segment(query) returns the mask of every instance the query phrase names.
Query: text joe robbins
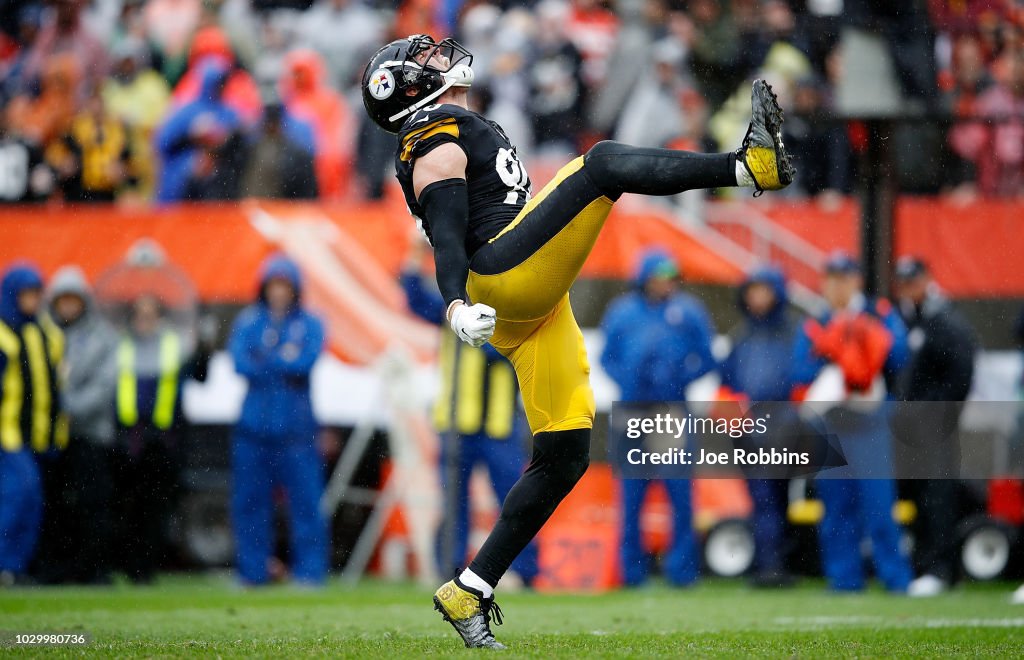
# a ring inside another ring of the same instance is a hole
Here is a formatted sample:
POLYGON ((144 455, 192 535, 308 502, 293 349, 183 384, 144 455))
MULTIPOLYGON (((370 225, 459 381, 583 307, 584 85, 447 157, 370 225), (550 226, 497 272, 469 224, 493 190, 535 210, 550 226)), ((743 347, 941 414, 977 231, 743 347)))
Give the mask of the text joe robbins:
POLYGON ((760 448, 756 450, 748 450, 737 448, 731 452, 713 452, 702 449, 691 451, 680 448, 672 448, 665 451, 647 452, 639 448, 630 449, 627 453, 627 461, 633 465, 743 465, 747 466, 762 465, 807 465, 811 462, 809 453, 789 451, 784 447, 780 449, 772 448, 760 448))

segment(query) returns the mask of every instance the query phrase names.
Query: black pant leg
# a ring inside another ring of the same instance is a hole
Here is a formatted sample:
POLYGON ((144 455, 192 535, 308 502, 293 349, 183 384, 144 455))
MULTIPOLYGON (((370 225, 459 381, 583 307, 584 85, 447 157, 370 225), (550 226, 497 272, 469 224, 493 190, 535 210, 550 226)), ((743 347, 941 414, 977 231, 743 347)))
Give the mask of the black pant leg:
POLYGON ((917 499, 920 521, 916 555, 916 562, 922 574, 932 574, 950 583, 955 576, 956 556, 957 546, 955 530, 959 513, 958 482, 951 479, 934 479, 919 481, 917 499))
POLYGON ((71 575, 75 581, 86 583, 103 583, 109 580, 112 542, 111 501, 113 492, 110 449, 84 439, 73 438, 70 445, 78 448, 71 454, 68 472, 68 486, 72 496, 68 530, 72 536, 71 541, 76 549, 71 575))
POLYGON ((513 561, 530 542, 583 475, 589 465, 590 443, 590 429, 571 430, 539 433, 534 436, 533 456, 527 469, 505 498, 498 521, 471 564, 469 569, 494 587, 513 561))
POLYGON ((69 546, 67 527, 71 521, 69 515, 69 495, 67 485, 67 451, 37 456, 44 497, 42 523, 31 570, 34 579, 44 584, 60 584, 69 580, 70 567, 69 560, 72 550, 69 546))

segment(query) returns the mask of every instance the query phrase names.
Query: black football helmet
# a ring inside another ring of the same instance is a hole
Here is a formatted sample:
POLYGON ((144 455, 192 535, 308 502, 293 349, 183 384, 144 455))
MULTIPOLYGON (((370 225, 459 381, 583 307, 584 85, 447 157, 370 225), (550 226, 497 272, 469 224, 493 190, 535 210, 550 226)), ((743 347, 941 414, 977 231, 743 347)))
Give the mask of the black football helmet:
POLYGON ((453 86, 469 87, 473 82, 472 55, 453 39, 447 38, 437 43, 429 35, 412 35, 404 39, 395 40, 379 50, 368 63, 362 78, 362 95, 365 109, 374 122, 391 133, 397 133, 408 116, 436 99, 453 86))

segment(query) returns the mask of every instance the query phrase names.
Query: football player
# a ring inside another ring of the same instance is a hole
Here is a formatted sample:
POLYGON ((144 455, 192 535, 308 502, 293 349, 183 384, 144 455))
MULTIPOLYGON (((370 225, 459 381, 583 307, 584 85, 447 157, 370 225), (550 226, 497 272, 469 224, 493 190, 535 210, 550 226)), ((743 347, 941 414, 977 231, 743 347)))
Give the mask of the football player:
POLYGON ((759 193, 784 188, 795 176, 781 138, 782 111, 770 87, 760 79, 753 84, 753 118, 739 150, 715 155, 636 147, 604 140, 562 168, 537 195, 532 195, 530 179, 513 146, 499 125, 466 108, 468 89, 473 82, 472 55, 452 38, 436 42, 425 34, 389 42, 372 57, 361 78, 365 111, 379 126, 399 136, 395 165, 408 206, 434 249, 437 282, 447 305, 447 321, 460 339, 476 347, 490 341, 515 367, 534 443, 530 465, 505 499, 498 522, 467 569, 437 590, 433 604, 470 647, 505 648, 492 636, 490 620, 501 623, 501 610, 494 604, 493 589, 513 560, 530 541, 588 468, 595 406, 583 338, 570 307, 568 294, 614 203, 624 192, 671 196, 690 189, 748 185, 759 193))

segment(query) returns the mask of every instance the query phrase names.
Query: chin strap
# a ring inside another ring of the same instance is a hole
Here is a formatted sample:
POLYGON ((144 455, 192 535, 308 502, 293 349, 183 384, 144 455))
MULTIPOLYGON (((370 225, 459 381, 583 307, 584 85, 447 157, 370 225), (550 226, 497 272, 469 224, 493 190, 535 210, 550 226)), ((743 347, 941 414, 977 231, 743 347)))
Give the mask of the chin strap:
POLYGON ((402 111, 388 118, 389 123, 394 122, 415 112, 439 97, 451 87, 470 87, 474 79, 475 75, 471 67, 465 64, 456 64, 452 69, 441 74, 445 82, 440 88, 402 111))

